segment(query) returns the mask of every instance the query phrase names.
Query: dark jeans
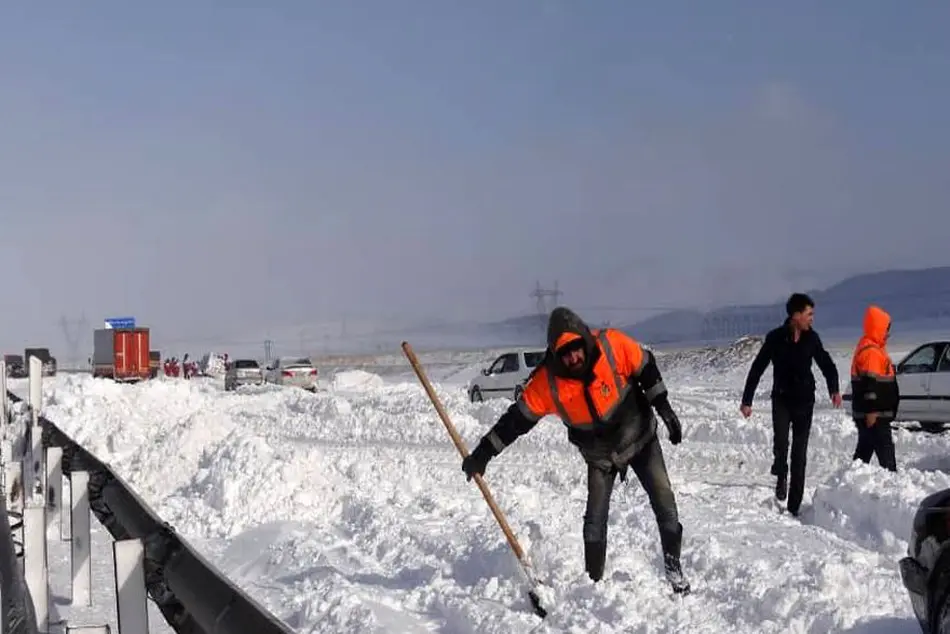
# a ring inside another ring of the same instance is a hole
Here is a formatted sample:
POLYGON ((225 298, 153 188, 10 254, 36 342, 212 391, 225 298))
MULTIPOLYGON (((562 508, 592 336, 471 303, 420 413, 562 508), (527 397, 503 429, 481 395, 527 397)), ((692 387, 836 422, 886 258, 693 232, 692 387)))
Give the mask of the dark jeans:
MULTIPOLYGON (((682 527, 679 521, 676 501, 668 475, 659 439, 656 438, 631 460, 630 466, 648 495, 659 529, 663 553, 678 560, 680 555, 682 535, 682 527)), ((602 574, 606 550, 608 516, 611 496, 618 473, 616 469, 606 470, 588 464, 588 495, 583 527, 587 569, 592 578, 599 579, 602 574)))
POLYGON ((773 464, 771 470, 772 475, 787 478, 790 474, 787 507, 791 513, 797 513, 802 500, 806 473, 808 444, 813 415, 814 403, 809 401, 799 402, 788 401, 778 398, 773 398, 772 403, 773 435, 773 464), (789 469, 789 435, 791 431, 791 466, 789 469))
POLYGON ((876 454, 880 466, 890 471, 896 471, 896 454, 893 439, 891 421, 887 419, 881 419, 873 426, 867 427, 864 419, 859 419, 855 421, 858 432, 858 439, 853 458, 858 459, 865 463, 869 463, 872 456, 876 454))

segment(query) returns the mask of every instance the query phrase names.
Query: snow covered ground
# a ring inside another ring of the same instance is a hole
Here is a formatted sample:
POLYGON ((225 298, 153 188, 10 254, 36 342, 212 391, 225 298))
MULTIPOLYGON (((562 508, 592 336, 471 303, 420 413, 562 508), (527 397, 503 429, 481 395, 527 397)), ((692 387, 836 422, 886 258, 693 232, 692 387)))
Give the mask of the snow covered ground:
MULTIPOLYGON (((46 382, 45 414, 126 478, 156 511, 250 593, 299 632, 500 633, 555 632, 918 632, 896 564, 905 551, 913 512, 922 496, 950 485, 947 438, 903 431, 896 433, 900 473, 850 463, 856 435, 844 412, 832 410, 822 390, 812 430, 807 492, 800 520, 779 512, 772 499, 768 374, 760 387, 753 417, 746 421, 737 413, 741 384, 755 346, 728 351, 662 354, 659 359, 684 427, 684 443, 664 446, 685 530, 683 563, 695 591, 687 598, 672 598, 662 575, 657 530, 646 497, 634 479, 618 487, 613 499, 606 580, 593 585, 584 574, 580 529, 586 491, 585 468, 555 419, 547 420, 490 465, 486 479, 540 575, 555 596, 554 608, 543 624, 531 614, 515 560, 475 486, 464 479, 459 458, 433 408, 406 364, 392 363, 378 374, 356 369, 325 377, 327 390, 316 394, 273 386, 249 387, 227 394, 218 380, 158 380, 129 387, 80 375, 62 375, 46 382)), ((448 411, 470 448, 509 404, 504 399, 473 405, 465 397, 465 381, 478 370, 471 355, 463 360, 443 359, 431 375, 448 411)), ((847 377, 849 349, 835 353, 842 376, 847 377)))

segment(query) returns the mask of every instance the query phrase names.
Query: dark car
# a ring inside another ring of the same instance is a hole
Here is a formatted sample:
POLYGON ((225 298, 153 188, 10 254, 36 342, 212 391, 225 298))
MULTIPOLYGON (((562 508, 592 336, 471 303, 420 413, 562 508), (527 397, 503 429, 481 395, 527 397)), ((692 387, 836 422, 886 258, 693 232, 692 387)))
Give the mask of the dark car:
POLYGON ((920 504, 914 518, 908 549, 908 556, 901 559, 899 565, 902 581, 909 594, 913 610, 924 634, 950 634, 950 489, 946 489, 926 497, 920 504))
POLYGON ((10 378, 24 378, 28 376, 22 356, 17 354, 5 354, 3 359, 6 364, 7 372, 7 376, 10 378))
POLYGON ((51 356, 50 352, 48 348, 26 348, 24 352, 24 357, 27 361, 25 371, 29 374, 29 369, 28 360, 32 357, 38 358, 42 364, 42 376, 47 377, 57 375, 57 361, 55 357, 51 356))

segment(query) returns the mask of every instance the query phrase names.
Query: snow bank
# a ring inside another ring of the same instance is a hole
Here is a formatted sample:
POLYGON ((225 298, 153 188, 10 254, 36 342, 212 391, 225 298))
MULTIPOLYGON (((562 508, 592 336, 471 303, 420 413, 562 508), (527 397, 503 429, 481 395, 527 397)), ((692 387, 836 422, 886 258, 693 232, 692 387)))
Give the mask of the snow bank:
POLYGON ((875 464, 866 465, 857 461, 818 485, 814 495, 811 512, 807 518, 809 522, 833 532, 868 549, 889 554, 898 558, 906 554, 913 518, 920 501, 930 493, 950 487, 950 476, 947 472, 922 471, 912 468, 896 473, 884 471, 875 464))
MULTIPOLYGON (((46 414, 125 477, 150 505, 255 597, 301 632, 481 632, 493 634, 537 631, 517 565, 477 489, 461 474, 460 459, 429 399, 414 377, 388 383, 368 367, 335 375, 332 390, 315 394, 268 385, 227 393, 217 380, 158 380, 125 386, 80 375, 62 375, 48 381, 44 396, 46 414)), ((486 482, 555 599, 546 627, 561 632, 700 631, 704 632, 915 631, 897 568, 915 507, 924 495, 950 484, 945 468, 948 438, 896 432, 900 474, 886 474, 875 465, 851 465, 855 431, 842 412, 818 407, 813 428, 807 487, 801 521, 776 511, 772 490, 769 408, 758 406, 748 421, 738 414, 738 377, 711 383, 705 373, 749 357, 751 343, 727 353, 701 352, 680 361, 669 389, 685 429, 685 442, 672 447, 660 432, 685 531, 682 562, 695 587, 692 597, 672 602, 663 578, 656 526, 647 497, 634 478, 616 488, 611 506, 607 573, 604 581, 594 586, 584 573, 580 530, 586 495, 586 469, 556 418, 546 419, 488 466, 486 482)), ((436 391, 470 449, 510 404, 506 399, 470 404, 463 385, 435 382, 436 391)))
POLYGON ((702 374, 711 371, 729 371, 748 364, 754 358, 762 344, 763 337, 757 336, 745 336, 726 346, 711 346, 694 349, 664 353, 658 358, 662 360, 663 368, 680 373, 689 372, 702 374))

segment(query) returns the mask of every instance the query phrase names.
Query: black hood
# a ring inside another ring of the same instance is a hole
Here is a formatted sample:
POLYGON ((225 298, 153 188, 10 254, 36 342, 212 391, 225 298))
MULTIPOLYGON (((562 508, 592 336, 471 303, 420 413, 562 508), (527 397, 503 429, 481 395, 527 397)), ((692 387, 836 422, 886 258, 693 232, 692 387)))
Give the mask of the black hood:
POLYGON ((599 357, 599 348, 590 329, 578 315, 568 308, 564 307, 557 307, 550 314, 547 331, 547 362, 552 372, 557 376, 579 378, 561 363, 560 359, 555 353, 555 348, 557 341, 562 334, 570 332, 578 335, 583 339, 587 361, 583 372, 587 375, 599 357))

